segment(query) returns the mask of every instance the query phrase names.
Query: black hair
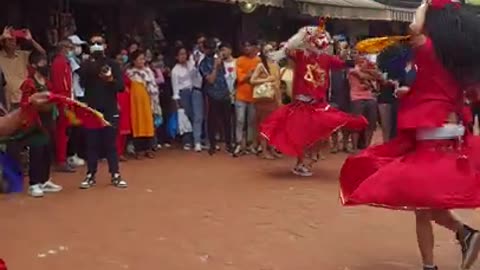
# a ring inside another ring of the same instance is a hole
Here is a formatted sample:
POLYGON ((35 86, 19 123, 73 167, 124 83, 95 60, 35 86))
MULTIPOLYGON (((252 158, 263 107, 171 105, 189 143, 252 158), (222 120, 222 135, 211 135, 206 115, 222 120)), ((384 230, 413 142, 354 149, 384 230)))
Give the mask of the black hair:
POLYGON ((62 50, 70 45, 71 46, 73 46, 73 44, 71 40, 67 39, 61 39, 63 40, 59 41, 56 47, 56 52, 58 53, 62 51, 62 50))
POLYGON ((217 44, 215 40, 216 39, 211 38, 209 39, 208 39, 204 42, 203 46, 207 49, 215 50, 217 48, 217 44))
POLYGON ((201 38, 207 38, 207 36, 203 33, 198 33, 196 36, 196 40, 200 39, 201 38))
POLYGON ((28 59, 28 63, 31 65, 35 65, 39 63, 40 61, 45 60, 45 61, 47 60, 47 56, 46 55, 36 51, 34 51, 29 55, 28 59))
POLYGON ((222 42, 219 47, 220 49, 225 48, 232 49, 232 48, 231 44, 224 42, 222 42))
POLYGON ((270 71, 268 63, 267 57, 264 53, 264 49, 266 45, 267 45, 269 44, 265 44, 261 46, 260 54, 260 58, 262 63, 265 67, 268 72, 270 73, 270 71))
POLYGON ((259 44, 257 40, 247 40, 243 42, 242 41, 242 45, 245 47, 247 44, 251 46, 258 46, 258 44, 259 44))
POLYGON ((408 61, 411 57, 411 50, 410 46, 402 44, 395 44, 384 49, 377 57, 377 64, 380 70, 388 73, 388 78, 394 80, 398 80, 402 79, 405 75, 405 68, 408 61))
POLYGON ((175 52, 175 58, 178 57, 179 54, 181 50, 185 50, 187 54, 187 59, 188 57, 188 50, 186 46, 177 46, 175 49, 174 54, 175 52))
POLYGON ((426 16, 425 26, 426 35, 430 37, 433 43, 437 56, 447 70, 451 72, 458 82, 464 86, 480 82, 480 62, 477 60, 480 59, 480 18, 473 14, 463 8, 459 8, 451 4, 447 4, 444 9, 435 9, 431 8, 427 11, 426 16))
POLYGON ((132 65, 136 59, 142 55, 145 55, 145 52, 139 49, 140 50, 137 50, 133 52, 129 55, 129 59, 132 65))

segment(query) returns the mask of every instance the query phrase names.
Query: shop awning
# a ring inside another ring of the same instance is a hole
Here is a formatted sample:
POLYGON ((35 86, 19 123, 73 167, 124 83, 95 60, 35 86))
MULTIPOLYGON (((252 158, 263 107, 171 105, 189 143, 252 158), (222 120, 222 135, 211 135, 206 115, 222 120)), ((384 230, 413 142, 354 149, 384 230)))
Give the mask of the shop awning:
POLYGON ((235 0, 238 2, 247 2, 262 5, 268 6, 281 7, 283 6, 283 0, 235 0))
POLYGON ((207 1, 224 3, 233 4, 239 2, 255 4, 260 5, 276 7, 283 7, 283 0, 207 0, 207 1))
POLYGON ((300 11, 305 14, 312 16, 327 16, 332 18, 343 19, 372 20, 397 21, 404 22, 408 22, 412 21, 414 14, 414 9, 401 8, 385 5, 372 0, 298 0, 300 11))

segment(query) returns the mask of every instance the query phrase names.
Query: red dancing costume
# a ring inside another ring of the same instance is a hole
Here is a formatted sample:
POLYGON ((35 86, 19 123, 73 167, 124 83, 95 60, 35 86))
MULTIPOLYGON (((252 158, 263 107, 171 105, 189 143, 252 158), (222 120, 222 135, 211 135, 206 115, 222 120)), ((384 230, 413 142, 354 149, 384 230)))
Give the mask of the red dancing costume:
POLYGON ((261 125, 261 133, 269 142, 273 146, 285 154, 298 157, 302 156, 304 152, 318 142, 329 137, 333 132, 342 127, 353 130, 363 130, 368 124, 367 120, 363 117, 358 117, 350 115, 330 106, 326 100, 326 95, 330 85, 330 70, 345 68, 345 62, 337 57, 322 53, 318 54, 304 50, 296 50, 292 56, 296 63, 295 68, 293 87, 293 91, 294 101, 288 105, 281 107, 270 115, 261 125))
POLYGON ((398 137, 390 142, 369 148, 358 155, 348 158, 341 171, 340 179, 342 204, 347 205, 359 205, 364 204, 389 208, 410 210, 419 209, 442 209, 475 208, 480 206, 480 139, 471 135, 468 131, 460 132, 457 138, 451 137, 452 132, 443 139, 442 134, 448 127, 463 128, 461 124, 446 125, 447 119, 451 118, 452 113, 464 123, 469 120, 463 117, 463 91, 453 76, 444 67, 437 57, 431 40, 427 38, 426 43, 416 49, 415 61, 418 68, 416 80, 407 94, 401 98, 398 116, 398 137))

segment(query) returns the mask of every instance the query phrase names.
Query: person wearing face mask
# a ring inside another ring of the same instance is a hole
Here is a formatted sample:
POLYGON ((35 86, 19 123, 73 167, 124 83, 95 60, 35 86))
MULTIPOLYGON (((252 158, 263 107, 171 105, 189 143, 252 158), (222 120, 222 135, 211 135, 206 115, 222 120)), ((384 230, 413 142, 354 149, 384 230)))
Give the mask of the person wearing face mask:
POLYGON ((94 129, 86 128, 87 148, 87 175, 80 185, 80 189, 88 189, 95 186, 98 160, 101 153, 105 153, 107 158, 112 185, 118 188, 127 188, 128 184, 120 175, 119 162, 116 146, 116 141, 119 116, 117 93, 124 91, 124 82, 121 68, 115 60, 107 58, 105 52, 107 45, 104 38, 99 35, 93 35, 90 40, 90 46, 91 58, 82 64, 80 72, 80 83, 85 89, 85 95, 84 100, 87 105, 99 111, 111 125, 100 129, 94 129))
MULTIPOLYGON (((79 74, 83 51, 82 47, 87 43, 82 40, 76 35, 73 35, 68 37, 68 38, 72 43, 74 47, 74 54, 70 54, 69 60, 72 71, 73 95, 74 99, 83 102, 84 94, 84 90, 80 83, 80 76, 79 74)), ((83 128, 79 127, 70 127, 69 138, 67 148, 67 152, 68 156, 67 161, 72 167, 76 167, 85 165, 85 161, 79 157, 84 157, 85 155, 82 150, 86 147, 84 147, 84 139, 83 128)))
MULTIPOLYGON (((33 197, 43 197, 45 193, 58 192, 62 190, 62 187, 52 182, 50 177, 51 155, 52 142, 51 137, 54 125, 54 120, 51 106, 45 106, 39 113, 42 126, 47 132, 41 135, 35 140, 29 141, 29 176, 30 186, 28 190, 29 195, 33 197)), ((29 57, 29 64, 33 72, 23 83, 20 88, 22 93, 21 100, 22 105, 29 103, 32 96, 37 93, 42 93, 50 91, 51 87, 48 78, 50 68, 48 66, 46 56, 38 53, 32 53, 29 57)))
MULTIPOLYGON (((72 43, 68 38, 59 42, 57 46, 57 52, 52 64, 51 71, 52 93, 57 94, 71 98, 73 97, 72 86, 73 86, 72 79, 72 70, 69 59, 74 56, 74 47, 72 43)), ((55 153, 56 163, 56 168, 58 172, 72 173, 76 171, 67 161, 67 153, 68 135, 67 137, 68 120, 66 117, 62 108, 59 108, 59 114, 56 125, 55 137, 56 139, 55 153)))

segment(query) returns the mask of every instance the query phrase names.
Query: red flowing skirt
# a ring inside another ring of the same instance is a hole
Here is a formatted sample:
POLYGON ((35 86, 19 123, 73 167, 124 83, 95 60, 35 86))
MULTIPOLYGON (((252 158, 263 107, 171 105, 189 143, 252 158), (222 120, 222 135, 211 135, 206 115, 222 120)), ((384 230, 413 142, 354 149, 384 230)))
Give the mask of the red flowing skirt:
POLYGON ((318 142, 329 137, 333 132, 342 127, 352 130, 361 130, 367 127, 368 121, 363 117, 350 115, 330 106, 326 103, 308 103, 296 101, 287 105, 281 107, 268 116, 260 125, 260 132, 269 142, 269 144, 273 146, 284 154, 298 157, 304 154, 304 151, 318 142))
POLYGON ((131 133, 131 115, 130 92, 127 88, 124 92, 117 93, 117 97, 119 109, 119 134, 124 135, 132 134, 131 133))
POLYGON ((461 144, 455 140, 416 141, 414 132, 403 132, 395 139, 385 144, 369 148, 357 155, 349 157, 346 161, 341 171, 340 179, 342 204, 347 205, 369 205, 403 210, 426 209, 455 209, 480 207, 480 138, 469 135, 465 137, 466 141, 461 144))

